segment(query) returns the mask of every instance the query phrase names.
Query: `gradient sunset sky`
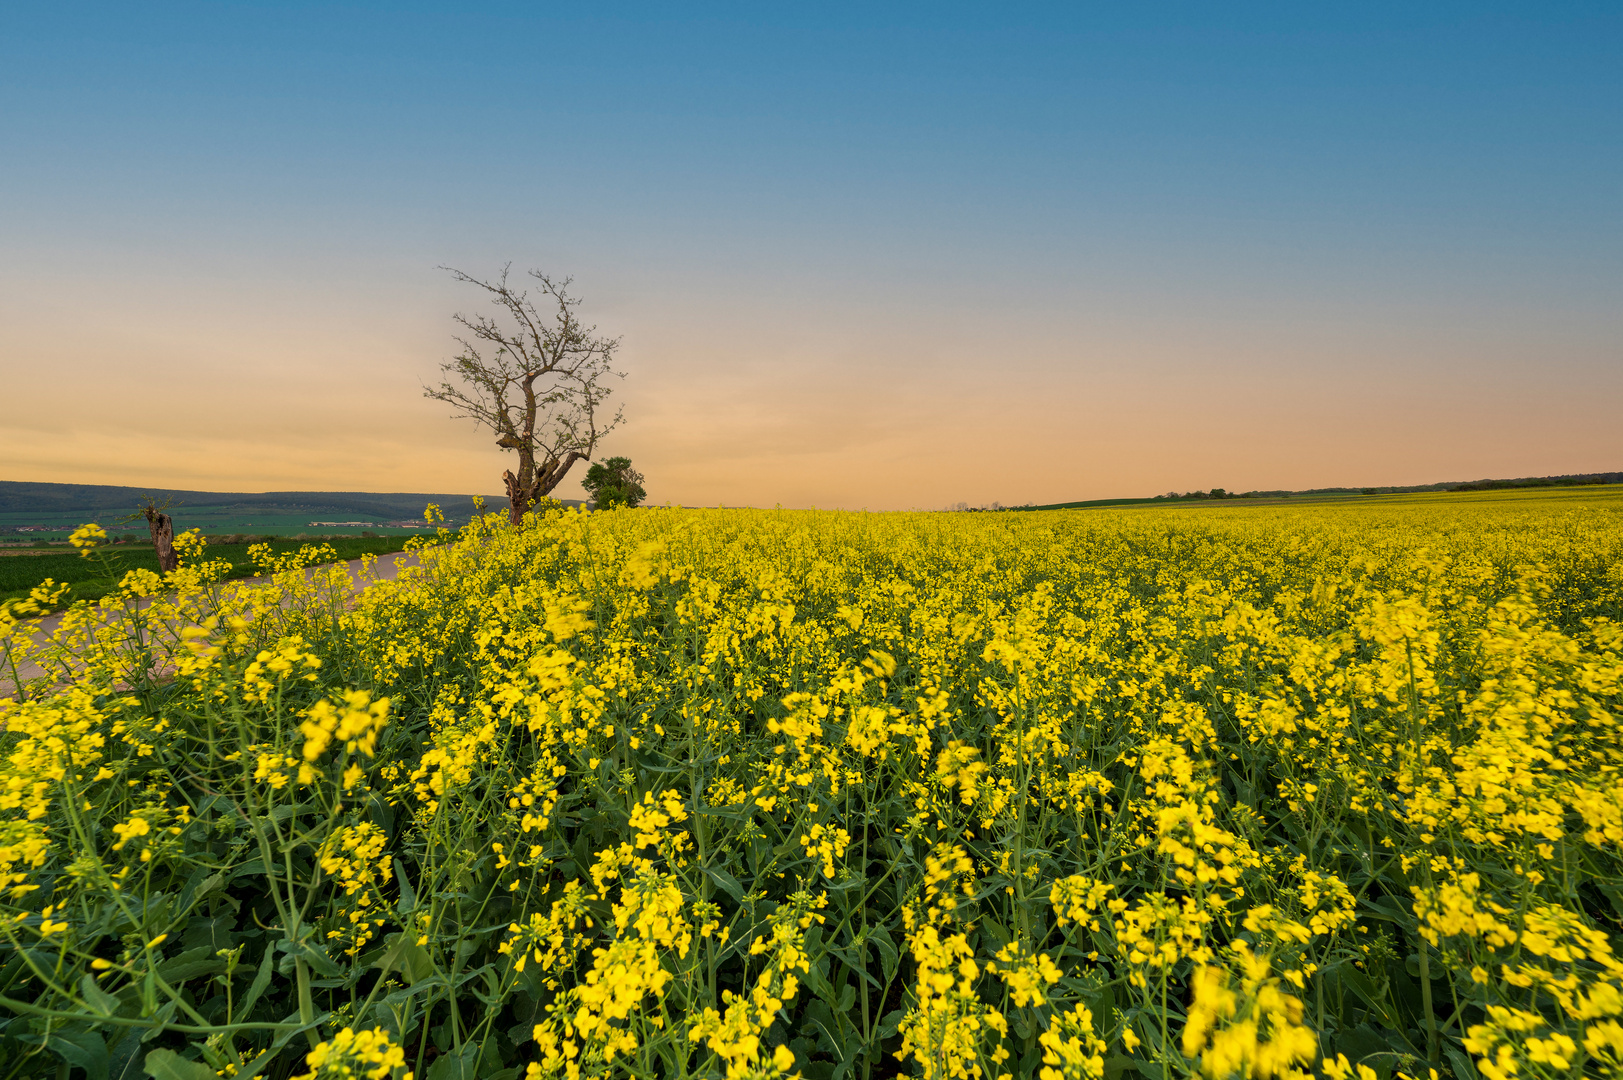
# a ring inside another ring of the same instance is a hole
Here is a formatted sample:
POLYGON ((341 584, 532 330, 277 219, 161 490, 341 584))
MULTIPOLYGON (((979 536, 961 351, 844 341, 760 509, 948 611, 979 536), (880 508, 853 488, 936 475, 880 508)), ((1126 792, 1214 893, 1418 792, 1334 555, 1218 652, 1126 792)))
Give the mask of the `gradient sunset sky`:
MULTIPOLYGON (((481 302, 435 266, 489 276, 507 262, 574 276, 588 319, 623 339, 625 425, 601 450, 634 458, 654 502, 900 509, 1148 495, 1170 490, 1391 484, 1623 469, 1623 5, 1607 4, 799 5, 12 4, 0 16, 0 479, 239 490, 498 491, 506 457, 485 434, 420 394, 453 349, 451 315, 481 302)), ((555 494, 578 497, 580 470, 555 494)))

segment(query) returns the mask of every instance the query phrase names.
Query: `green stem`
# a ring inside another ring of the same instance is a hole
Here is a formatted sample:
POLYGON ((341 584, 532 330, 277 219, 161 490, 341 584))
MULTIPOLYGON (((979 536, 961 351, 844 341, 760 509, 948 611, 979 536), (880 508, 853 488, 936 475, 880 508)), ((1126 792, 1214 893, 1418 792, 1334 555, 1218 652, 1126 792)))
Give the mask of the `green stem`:
MULTIPOLYGON (((306 961, 301 957, 296 957, 295 961, 299 1009, 301 1025, 308 1025, 312 1022, 314 1014, 309 971, 306 961)), ((319 1043, 319 1033, 313 1028, 307 1032, 307 1037, 313 1049, 319 1043)))
POLYGON ((1421 983, 1422 999, 1426 1023, 1428 1062, 1435 1067, 1440 1063, 1439 1039, 1434 1011, 1429 965, 1428 947, 1426 942, 1422 937, 1419 943, 1419 970, 1421 983))
POLYGON ((1161 1035, 1159 1051, 1162 1063, 1163 1080, 1170 1080, 1170 1060, 1168 1046, 1167 974, 1167 970, 1163 965, 1161 969, 1160 982, 1161 995, 1160 1020, 1161 1035))

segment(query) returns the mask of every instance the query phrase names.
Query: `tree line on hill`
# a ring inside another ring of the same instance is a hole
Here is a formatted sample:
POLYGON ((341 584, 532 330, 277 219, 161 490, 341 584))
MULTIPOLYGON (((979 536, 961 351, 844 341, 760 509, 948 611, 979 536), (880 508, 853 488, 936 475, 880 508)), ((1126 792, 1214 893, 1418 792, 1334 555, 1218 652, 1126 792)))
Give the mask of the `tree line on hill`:
MULTIPOLYGON (((1436 492, 1461 492, 1615 484, 1623 483, 1623 471, 1590 473, 1508 479, 1491 479, 1463 482, 1445 482, 1422 485, 1361 487, 1332 487, 1298 490, 1257 490, 1235 493, 1222 488, 1213 488, 1205 491, 1173 492, 1146 498, 1105 499, 1049 504, 1027 504, 1007 508, 1017 510, 1038 510, 1103 507, 1186 501, 1283 498, 1343 495, 1379 495, 1436 492)), ((965 503, 947 507, 951 510, 970 509, 965 503)), ((991 508, 1002 508, 994 503, 991 508)))
POLYGON ((1248 497, 1282 497, 1345 494, 1379 495, 1433 492, 1464 492, 1529 488, 1597 485, 1623 483, 1623 472, 1599 472, 1548 476, 1447 482, 1419 485, 1395 485, 1354 488, 1348 487, 1321 488, 1292 491, 1254 491, 1235 496, 1218 495, 1223 489, 1214 489, 1212 493, 1191 493, 1182 497, 1173 493, 1157 498, 1248 497))

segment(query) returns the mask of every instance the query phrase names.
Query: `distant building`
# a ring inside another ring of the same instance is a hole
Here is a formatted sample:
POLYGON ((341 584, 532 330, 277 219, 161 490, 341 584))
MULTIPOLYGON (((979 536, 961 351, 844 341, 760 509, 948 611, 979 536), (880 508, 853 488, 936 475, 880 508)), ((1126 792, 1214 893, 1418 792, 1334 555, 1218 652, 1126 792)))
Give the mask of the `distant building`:
POLYGON ((375 527, 376 523, 368 521, 328 522, 317 521, 308 523, 310 527, 353 527, 368 528, 375 527))

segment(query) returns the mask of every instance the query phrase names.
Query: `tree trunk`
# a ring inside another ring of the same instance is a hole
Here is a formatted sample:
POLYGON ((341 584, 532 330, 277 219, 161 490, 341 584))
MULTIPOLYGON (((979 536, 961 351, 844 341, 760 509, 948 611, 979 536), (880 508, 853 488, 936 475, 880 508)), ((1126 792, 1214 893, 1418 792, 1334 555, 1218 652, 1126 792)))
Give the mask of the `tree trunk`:
MULTIPOLYGON (((511 470, 505 470, 503 476, 510 504, 509 511, 509 520, 511 525, 518 526, 521 522, 523 516, 530 508, 534 501, 531 493, 511 470)), ((528 487, 533 488, 533 484, 528 487)))
POLYGON ((161 571, 166 574, 178 568, 179 562, 173 548, 173 521, 169 515, 155 510, 147 510, 146 515, 161 571))
POLYGON ((526 470, 521 458, 521 472, 517 476, 510 470, 504 471, 503 477, 510 502, 509 513, 510 523, 515 526, 520 524, 524 514, 530 511, 540 499, 547 496, 559 484, 576 461, 587 460, 585 455, 574 450, 560 460, 554 459, 540 466, 532 466, 526 470), (527 485, 520 478, 527 474, 533 477, 527 485))

